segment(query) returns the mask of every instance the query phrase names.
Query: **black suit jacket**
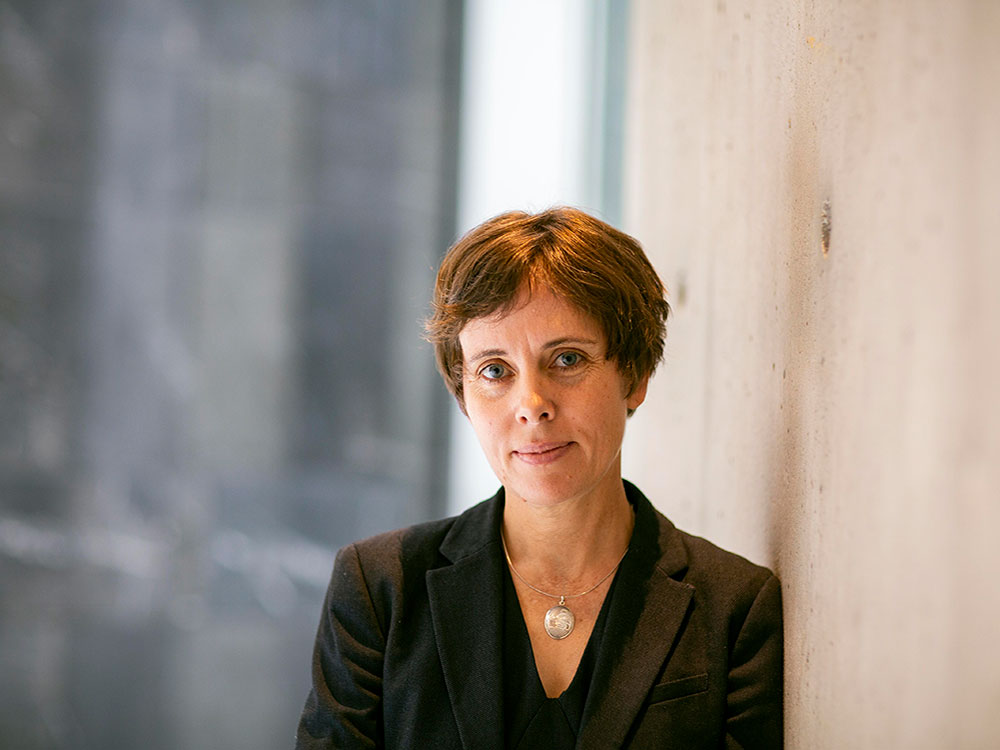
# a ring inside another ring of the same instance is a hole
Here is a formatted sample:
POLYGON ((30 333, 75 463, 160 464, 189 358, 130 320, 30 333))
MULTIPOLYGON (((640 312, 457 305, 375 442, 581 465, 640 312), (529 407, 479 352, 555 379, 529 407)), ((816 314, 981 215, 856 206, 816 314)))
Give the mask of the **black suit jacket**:
MULTIPOLYGON (((502 581, 504 560, 499 537, 504 496, 502 492, 457 517, 384 534, 344 547, 337 556, 315 643, 312 687, 298 728, 297 748, 460 748, 480 750, 503 747, 502 662, 502 581)), ((622 563, 583 716, 578 748, 781 748, 782 723, 782 626, 779 582, 770 571, 675 528, 634 486, 624 483, 637 515, 629 552, 622 563)))

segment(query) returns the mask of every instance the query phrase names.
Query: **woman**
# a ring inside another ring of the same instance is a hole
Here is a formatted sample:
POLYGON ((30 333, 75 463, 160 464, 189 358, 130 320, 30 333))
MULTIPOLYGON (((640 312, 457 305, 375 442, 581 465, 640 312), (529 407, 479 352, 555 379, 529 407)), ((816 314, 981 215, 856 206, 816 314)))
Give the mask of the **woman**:
POLYGON ((635 239, 580 211, 563 208, 535 214, 508 212, 473 229, 450 249, 440 268, 428 330, 444 380, 469 420, 502 487, 495 496, 457 517, 412 527, 349 545, 337 556, 314 650, 313 685, 299 726, 298 747, 489 748, 775 748, 781 746, 782 648, 780 588, 773 573, 675 528, 620 473, 620 449, 627 417, 643 402, 649 379, 662 356, 668 308, 662 284, 635 239))

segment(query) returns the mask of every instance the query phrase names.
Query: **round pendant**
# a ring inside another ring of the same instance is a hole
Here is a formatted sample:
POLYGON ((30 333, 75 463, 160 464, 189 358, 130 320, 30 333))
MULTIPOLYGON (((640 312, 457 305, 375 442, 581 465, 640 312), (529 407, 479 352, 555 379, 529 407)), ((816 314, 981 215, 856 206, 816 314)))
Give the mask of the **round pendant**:
POLYGON ((559 640, 564 639, 572 633, 575 623, 575 617, 569 608, 561 604, 552 607, 546 612, 544 622, 544 628, 548 636, 554 639, 559 640))

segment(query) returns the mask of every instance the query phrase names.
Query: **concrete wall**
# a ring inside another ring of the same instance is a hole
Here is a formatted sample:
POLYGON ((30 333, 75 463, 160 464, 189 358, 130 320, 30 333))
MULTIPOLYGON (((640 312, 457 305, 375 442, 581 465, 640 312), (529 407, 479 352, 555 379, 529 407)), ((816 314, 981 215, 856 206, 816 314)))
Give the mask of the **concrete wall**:
POLYGON ((666 361, 626 438, 625 469, 678 524, 774 567, 782 578, 785 598, 788 748, 984 748, 1000 746, 1000 467, 1000 354, 1000 205, 1000 3, 989 0, 767 1, 637 0, 633 5, 628 102, 626 228, 642 239, 669 288, 674 308, 666 361))

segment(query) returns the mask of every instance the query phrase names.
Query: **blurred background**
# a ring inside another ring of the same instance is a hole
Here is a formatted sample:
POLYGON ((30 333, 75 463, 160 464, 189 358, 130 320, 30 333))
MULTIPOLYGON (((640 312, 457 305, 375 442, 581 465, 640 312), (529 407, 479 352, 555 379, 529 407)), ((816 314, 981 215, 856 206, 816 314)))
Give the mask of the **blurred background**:
POLYGON ((449 461, 451 424, 461 425, 421 336, 436 263, 459 231, 503 209, 568 202, 619 211, 619 165, 621 96, 605 107, 606 78, 621 75, 625 3, 595 3, 583 13, 575 3, 464 3, 459 0, 231 2, 227 0, 1 0, 0 5, 0 746, 4 748, 272 748, 289 746, 308 687, 311 643, 335 550, 347 541, 447 513, 493 493, 496 484, 473 444, 449 461))
POLYGON ((1000 294, 1000 45, 1000 2, 972 0, 0 0, 0 749, 289 748, 308 687, 312 641, 335 550, 355 538, 461 510, 497 488, 466 423, 446 394, 421 333, 437 261, 455 237, 499 210, 576 204, 637 236, 666 283, 673 308, 664 362, 626 433, 622 469, 677 525, 773 568, 782 580, 785 613, 786 747, 807 750, 1000 748, 1000 559, 995 536, 1000 524, 1000 294))

